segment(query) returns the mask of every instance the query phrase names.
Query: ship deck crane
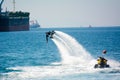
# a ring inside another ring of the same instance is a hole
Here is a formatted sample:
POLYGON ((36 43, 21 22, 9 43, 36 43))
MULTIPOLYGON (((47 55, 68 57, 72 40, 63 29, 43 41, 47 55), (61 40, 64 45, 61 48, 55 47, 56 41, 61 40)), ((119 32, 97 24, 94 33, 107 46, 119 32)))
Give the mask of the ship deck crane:
POLYGON ((15 12, 15 2, 16 4, 15 0, 13 0, 13 12, 15 12))
POLYGON ((0 3, 0 15, 2 10, 2 5, 4 1, 5 0, 2 0, 0 3))

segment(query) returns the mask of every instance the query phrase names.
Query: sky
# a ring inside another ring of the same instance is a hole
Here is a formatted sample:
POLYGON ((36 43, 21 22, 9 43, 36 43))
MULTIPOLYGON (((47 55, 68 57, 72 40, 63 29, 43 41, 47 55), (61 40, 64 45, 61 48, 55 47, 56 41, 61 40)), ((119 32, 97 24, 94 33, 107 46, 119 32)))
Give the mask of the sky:
MULTIPOLYGON (((16 0, 16 11, 21 11, 30 12, 30 20, 37 20, 41 26, 42 27, 88 27, 90 25, 95 27, 108 26, 120 26, 120 0, 16 0)), ((13 0, 5 0, 2 6, 4 12, 7 8, 8 11, 13 11, 13 0)))

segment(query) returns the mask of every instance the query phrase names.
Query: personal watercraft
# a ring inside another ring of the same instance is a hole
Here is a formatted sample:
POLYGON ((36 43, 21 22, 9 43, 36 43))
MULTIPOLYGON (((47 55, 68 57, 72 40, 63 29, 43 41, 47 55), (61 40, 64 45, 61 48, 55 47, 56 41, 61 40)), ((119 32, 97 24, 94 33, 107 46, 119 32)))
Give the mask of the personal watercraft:
POLYGON ((107 60, 105 58, 101 57, 100 56, 98 60, 97 58, 97 62, 99 63, 95 64, 94 68, 109 68, 110 67, 108 63, 107 65, 107 60))

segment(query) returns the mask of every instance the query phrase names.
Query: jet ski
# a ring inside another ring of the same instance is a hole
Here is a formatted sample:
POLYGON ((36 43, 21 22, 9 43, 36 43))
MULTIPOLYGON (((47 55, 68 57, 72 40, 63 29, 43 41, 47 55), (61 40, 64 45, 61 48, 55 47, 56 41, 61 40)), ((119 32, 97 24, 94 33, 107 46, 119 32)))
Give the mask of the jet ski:
POLYGON ((109 64, 107 64, 107 60, 105 58, 101 57, 100 56, 97 60, 97 62, 99 63, 95 64, 94 68, 110 68, 109 64))

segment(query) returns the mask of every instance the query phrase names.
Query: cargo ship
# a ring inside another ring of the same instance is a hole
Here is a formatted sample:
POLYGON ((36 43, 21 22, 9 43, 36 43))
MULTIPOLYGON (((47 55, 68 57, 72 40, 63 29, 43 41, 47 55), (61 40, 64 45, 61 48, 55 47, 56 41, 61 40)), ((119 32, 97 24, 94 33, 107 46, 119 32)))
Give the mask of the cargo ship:
POLYGON ((8 11, 2 12, 2 5, 4 1, 5 0, 2 0, 0 3, 0 32, 5 31, 28 31, 29 29, 29 17, 30 13, 29 12, 15 11, 12 12, 8 11))
POLYGON ((30 28, 40 28, 40 26, 37 20, 31 20, 30 23, 30 28))

